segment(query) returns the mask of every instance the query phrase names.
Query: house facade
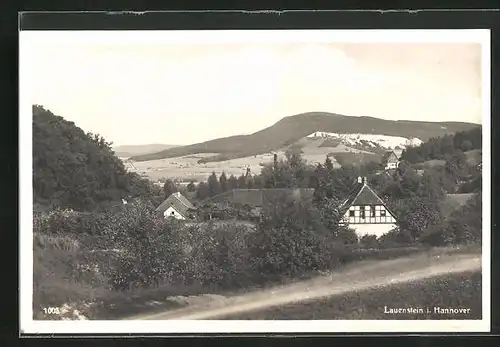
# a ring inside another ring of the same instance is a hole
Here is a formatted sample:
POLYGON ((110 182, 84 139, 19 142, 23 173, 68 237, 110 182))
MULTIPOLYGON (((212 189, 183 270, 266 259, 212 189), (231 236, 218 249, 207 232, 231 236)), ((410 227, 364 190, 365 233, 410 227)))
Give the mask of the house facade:
POLYGON ((177 192, 172 194, 161 204, 157 207, 156 211, 157 215, 164 218, 174 218, 180 220, 185 220, 192 219, 195 217, 193 212, 195 209, 194 205, 185 197, 179 192, 177 192))
POLYGON ((399 160, 400 156, 397 155, 395 151, 388 151, 384 157, 384 159, 383 161, 385 165, 385 170, 392 170, 397 168, 399 164, 399 160))
POLYGON ((389 232, 397 227, 395 215, 389 211, 385 203, 373 190, 367 183, 366 178, 359 177, 358 180, 358 186, 355 192, 340 205, 343 212, 343 218, 341 223, 347 225, 356 232, 358 237, 362 237, 366 235, 373 235, 379 237, 389 232))

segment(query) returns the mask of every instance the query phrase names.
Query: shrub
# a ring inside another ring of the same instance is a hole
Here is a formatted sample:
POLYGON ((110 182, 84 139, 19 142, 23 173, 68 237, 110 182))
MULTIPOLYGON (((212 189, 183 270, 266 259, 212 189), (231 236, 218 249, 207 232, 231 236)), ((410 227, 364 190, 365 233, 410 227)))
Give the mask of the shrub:
POLYGON ((482 194, 478 193, 473 195, 464 206, 462 206, 448 217, 446 221, 426 230, 421 237, 420 241, 426 244, 437 246, 441 245, 460 244, 481 243, 482 237, 482 194))
POLYGON ((334 239, 336 232, 325 227, 320 221, 322 220, 320 212, 307 201, 283 198, 270 204, 263 209, 262 220, 258 227, 256 232, 250 235, 250 254, 255 265, 254 273, 262 274, 266 277, 277 278, 283 276, 300 276, 309 271, 333 266, 338 262, 333 248, 335 244, 334 239))
POLYGON ((379 242, 376 236, 374 235, 364 235, 364 236, 360 238, 360 243, 363 247, 368 248, 378 248, 379 244, 379 242))

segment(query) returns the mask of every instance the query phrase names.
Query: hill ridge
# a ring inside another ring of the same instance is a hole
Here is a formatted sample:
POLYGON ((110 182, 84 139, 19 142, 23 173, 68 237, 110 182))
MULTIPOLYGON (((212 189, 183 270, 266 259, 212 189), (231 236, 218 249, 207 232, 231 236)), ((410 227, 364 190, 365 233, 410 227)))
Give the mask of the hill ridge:
POLYGON ((440 136, 482 126, 478 124, 459 122, 427 122, 399 120, 388 120, 372 117, 357 117, 325 112, 308 112, 285 117, 268 127, 248 135, 236 135, 169 149, 148 154, 134 156, 130 159, 137 161, 144 161, 177 157, 199 153, 219 153, 217 160, 225 160, 267 153, 289 146, 304 137, 314 132, 319 131, 337 133, 359 133, 406 137, 411 138, 415 137, 425 141, 432 137, 440 136))

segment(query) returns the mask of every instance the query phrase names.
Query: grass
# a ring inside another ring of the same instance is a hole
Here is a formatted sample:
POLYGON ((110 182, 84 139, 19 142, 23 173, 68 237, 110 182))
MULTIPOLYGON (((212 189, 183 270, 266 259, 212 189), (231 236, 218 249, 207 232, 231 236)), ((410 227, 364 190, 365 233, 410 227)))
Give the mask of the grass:
POLYGON ((469 164, 470 165, 475 165, 482 161, 482 150, 480 149, 474 149, 476 150, 472 150, 465 152, 466 157, 469 164))
POLYGON ((422 163, 422 166, 427 167, 431 167, 444 166, 446 162, 445 160, 435 159, 431 160, 429 160, 422 163))
POLYGON ((377 154, 371 153, 331 153, 335 159, 341 166, 350 165, 361 165, 370 162, 381 163, 381 156, 377 154))
POLYGON ((437 277, 405 284, 392 285, 375 289, 319 299, 312 302, 290 304, 265 310, 225 317, 218 317, 217 319, 255 320, 324 320, 347 319, 430 319, 436 320, 449 319, 481 319, 482 315, 481 284, 482 279, 481 272, 476 271, 437 277), (436 312, 435 308, 469 309, 468 313, 453 314, 436 312), (422 308, 424 312, 390 314, 391 309, 408 308, 422 308))
POLYGON ((459 208, 467 203, 467 201, 474 195, 471 193, 466 193, 464 194, 447 194, 446 199, 443 201, 442 206, 442 212, 445 217, 448 217, 451 213, 455 211, 459 208))

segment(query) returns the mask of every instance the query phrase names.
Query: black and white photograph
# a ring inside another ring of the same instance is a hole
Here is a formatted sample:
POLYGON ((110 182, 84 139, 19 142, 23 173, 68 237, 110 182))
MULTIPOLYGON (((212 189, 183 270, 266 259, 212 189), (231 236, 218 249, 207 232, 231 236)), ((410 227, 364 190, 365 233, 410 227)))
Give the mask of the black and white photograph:
POLYGON ((20 31, 20 73, 21 329, 34 333, 387 332, 437 332, 490 331, 490 41, 489 30, 277 30, 175 31, 20 31))

